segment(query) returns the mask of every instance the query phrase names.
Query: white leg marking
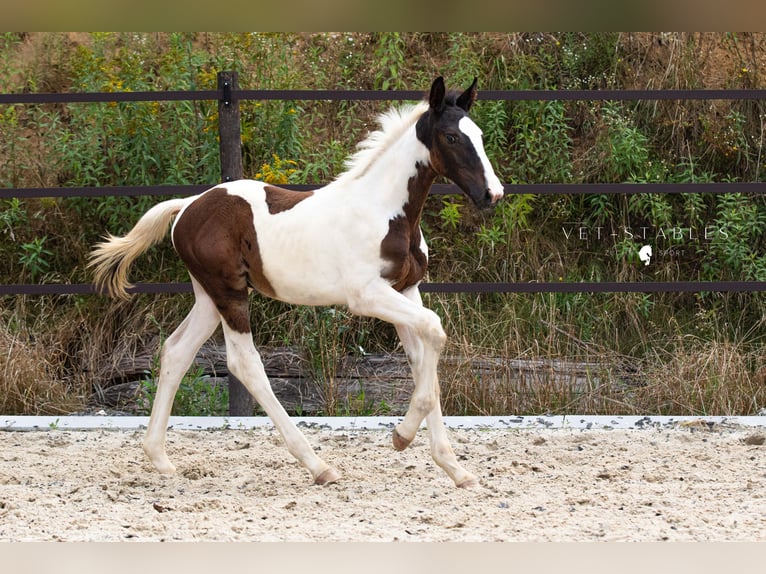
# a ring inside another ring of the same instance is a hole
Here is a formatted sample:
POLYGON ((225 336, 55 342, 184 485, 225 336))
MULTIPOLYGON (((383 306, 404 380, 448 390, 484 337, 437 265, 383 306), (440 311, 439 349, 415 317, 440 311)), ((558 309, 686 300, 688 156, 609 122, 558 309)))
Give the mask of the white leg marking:
POLYGON ((229 369, 245 386, 265 411, 283 438, 290 453, 304 466, 309 470, 317 484, 332 483, 340 478, 339 472, 331 467, 316 455, 306 438, 295 425, 275 396, 272 390, 259 355, 255 347, 250 333, 240 333, 233 330, 224 321, 223 326, 226 343, 227 358, 229 369))
POLYGON ((419 292, 416 287, 408 290, 402 295, 386 285, 377 284, 369 288, 363 296, 351 301, 349 307, 355 313, 376 317, 394 324, 406 351, 412 368, 415 385, 410 406, 403 420, 394 431, 394 446, 398 449, 403 449, 412 441, 424 418, 428 417, 428 425, 431 436, 431 449, 434 460, 447 473, 457 486, 471 486, 478 483, 476 477, 461 467, 449 443, 441 412, 437 368, 438 360, 446 339, 440 320, 436 314, 423 307, 419 292))
MULTIPOLYGON (((440 400, 439 383, 435 376, 433 383, 433 388, 427 391, 435 396, 435 403, 432 409, 427 413, 427 424, 430 435, 430 445, 432 457, 437 464, 442 468, 458 487, 470 487, 478 484, 478 479, 459 464, 449 442, 446 427, 443 421, 440 400)), ((415 379, 416 391, 419 384, 417 374, 422 367, 425 346, 414 330, 405 325, 399 324, 396 329, 411 365, 415 379)), ((422 307, 422 301, 416 287, 403 293, 411 300, 422 307)), ((405 431, 400 428, 397 433, 401 434, 405 431)))
POLYGON ((384 280, 367 286, 364 292, 349 299, 349 309, 356 314, 375 317, 399 326, 407 327, 412 333, 411 338, 419 340, 419 345, 413 345, 414 355, 411 359, 415 387, 408 410, 403 421, 395 430, 394 443, 398 449, 403 449, 411 442, 424 418, 438 403, 437 363, 446 338, 439 317, 432 311, 423 307, 415 288, 408 291, 416 293, 417 299, 410 298, 394 290, 384 280))
POLYGON ((166 432, 174 398, 181 381, 202 344, 210 337, 220 322, 220 317, 214 303, 199 285, 192 279, 196 300, 191 311, 180 325, 165 342, 161 352, 159 380, 150 418, 143 442, 144 451, 157 470, 165 475, 175 473, 175 468, 167 456, 165 444, 166 432))
POLYGON ((427 416, 427 423, 430 436, 430 442, 432 458, 448 475, 453 481, 457 487, 466 488, 473 487, 479 485, 479 481, 477 477, 465 469, 458 463, 457 458, 451 447, 447 433, 447 430, 442 417, 441 405, 438 402, 436 406, 427 416))

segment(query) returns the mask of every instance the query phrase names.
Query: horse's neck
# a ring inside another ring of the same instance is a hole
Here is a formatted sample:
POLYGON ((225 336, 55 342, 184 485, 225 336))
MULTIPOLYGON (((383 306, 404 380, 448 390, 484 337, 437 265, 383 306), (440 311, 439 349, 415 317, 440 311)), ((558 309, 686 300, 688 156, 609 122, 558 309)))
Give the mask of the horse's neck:
POLYGON ((407 207, 408 217, 410 211, 416 210, 418 218, 436 174, 430 167, 428 149, 416 138, 414 127, 397 142, 386 149, 367 166, 362 173, 351 179, 339 178, 338 183, 344 184, 350 193, 359 193, 364 195, 366 199, 395 209, 407 207))

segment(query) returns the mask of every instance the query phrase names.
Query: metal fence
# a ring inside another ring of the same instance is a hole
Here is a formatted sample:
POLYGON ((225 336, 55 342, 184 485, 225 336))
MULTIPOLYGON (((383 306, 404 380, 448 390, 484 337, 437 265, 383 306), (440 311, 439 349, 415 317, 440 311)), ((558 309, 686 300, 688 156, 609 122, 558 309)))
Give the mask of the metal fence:
MULTIPOLYGON (((424 96, 424 92, 408 90, 377 91, 367 90, 251 90, 238 88, 236 72, 220 72, 217 90, 144 92, 65 93, 53 94, 0 94, 0 105, 62 103, 77 103, 187 101, 218 101, 222 182, 242 177, 239 101, 250 100, 357 101, 386 101, 419 100, 424 96)), ((422 283, 421 290, 425 292, 464 293, 532 293, 555 292, 563 293, 634 292, 703 292, 766 291, 766 282, 748 281, 677 281, 673 282, 618 282, 422 283)), ((621 100, 766 100, 766 90, 747 89, 713 90, 686 90, 533 90, 511 91, 489 90, 479 93, 482 100, 531 101, 572 100, 576 101, 621 100)), ((505 184, 505 194, 624 194, 647 193, 766 193, 766 182, 747 183, 694 183, 672 184, 649 183, 557 184, 505 184)), ((0 198, 81 197, 92 196, 190 195, 199 193, 212 186, 210 185, 167 185, 90 187, 0 188, 0 198)), ((92 284, 2 284, 0 288, 0 295, 51 295, 96 293, 92 284)), ((191 283, 139 283, 132 292, 147 293, 191 292, 191 283)), ((445 184, 433 185, 432 194, 458 193, 456 186, 445 184)), ((285 187, 301 190, 315 189, 320 186, 285 185, 285 187)))

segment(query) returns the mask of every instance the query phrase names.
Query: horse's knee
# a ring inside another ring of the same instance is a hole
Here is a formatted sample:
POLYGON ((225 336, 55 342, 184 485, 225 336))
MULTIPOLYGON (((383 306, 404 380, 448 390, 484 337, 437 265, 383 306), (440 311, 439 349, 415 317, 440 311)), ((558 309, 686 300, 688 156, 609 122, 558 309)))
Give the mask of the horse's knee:
POLYGON ((447 336, 442 326, 441 320, 437 314, 430 310, 424 309, 425 312, 419 330, 423 338, 437 351, 441 351, 447 341, 447 336))
POLYGON ((441 351, 446 343, 447 339, 447 336, 440 321, 437 326, 433 329, 432 336, 432 341, 434 346, 437 350, 441 351))
POLYGON ((248 377, 245 377, 246 373, 241 361, 238 360, 231 356, 228 355, 226 365, 227 363, 227 369, 229 373, 241 381, 248 380, 248 377))

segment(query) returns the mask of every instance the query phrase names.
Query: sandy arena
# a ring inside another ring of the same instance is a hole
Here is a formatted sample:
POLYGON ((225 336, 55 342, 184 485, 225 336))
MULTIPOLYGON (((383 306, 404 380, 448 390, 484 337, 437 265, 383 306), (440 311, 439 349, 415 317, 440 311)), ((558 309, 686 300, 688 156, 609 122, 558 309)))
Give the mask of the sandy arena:
POLYGON ((179 472, 173 477, 162 477, 150 466, 141 449, 142 430, 120 430, 0 432, 0 541, 553 541, 766 541, 766 452, 764 428, 701 424, 639 430, 535 429, 450 429, 455 450, 465 467, 481 477, 480 489, 458 490, 429 457, 426 430, 421 430, 412 446, 402 453, 392 450, 390 430, 354 430, 302 429, 323 458, 343 472, 342 481, 325 487, 310 485, 310 475, 291 458, 276 431, 269 427, 241 430, 169 430, 168 451, 179 472))

